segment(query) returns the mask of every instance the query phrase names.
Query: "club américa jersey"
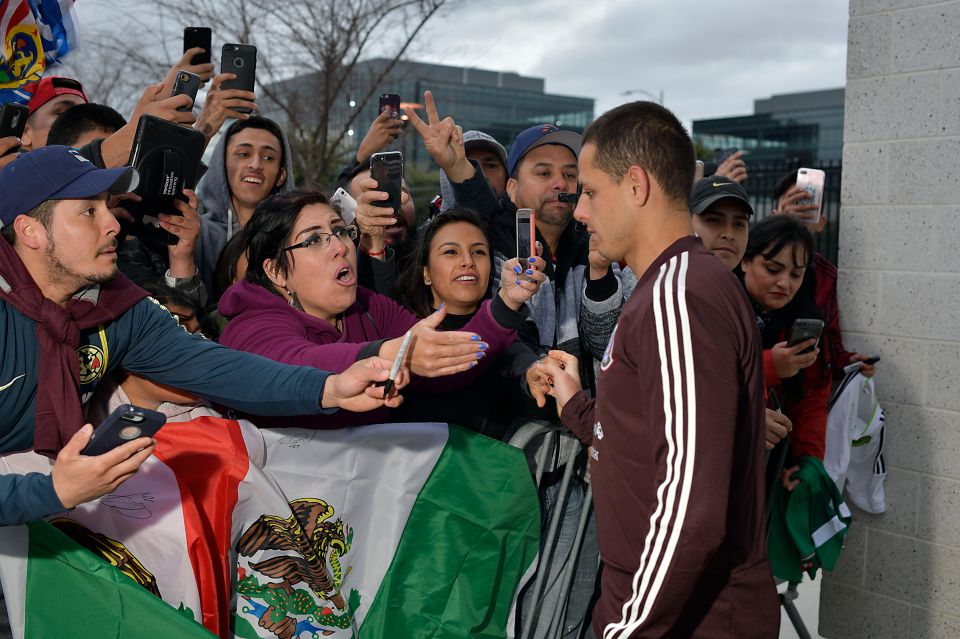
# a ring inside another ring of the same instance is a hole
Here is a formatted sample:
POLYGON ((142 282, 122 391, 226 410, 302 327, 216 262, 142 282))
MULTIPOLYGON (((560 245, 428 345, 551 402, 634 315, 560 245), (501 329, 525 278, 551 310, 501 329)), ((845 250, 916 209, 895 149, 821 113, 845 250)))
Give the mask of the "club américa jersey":
POLYGON ((765 553, 764 480, 764 394, 761 344, 753 312, 739 281, 696 237, 688 236, 673 243, 646 270, 622 313, 601 364, 596 400, 579 393, 564 408, 561 420, 592 448, 590 464, 603 568, 600 597, 593 616, 596 635, 605 639, 655 636, 684 637, 777 637, 779 625, 778 599, 765 553))

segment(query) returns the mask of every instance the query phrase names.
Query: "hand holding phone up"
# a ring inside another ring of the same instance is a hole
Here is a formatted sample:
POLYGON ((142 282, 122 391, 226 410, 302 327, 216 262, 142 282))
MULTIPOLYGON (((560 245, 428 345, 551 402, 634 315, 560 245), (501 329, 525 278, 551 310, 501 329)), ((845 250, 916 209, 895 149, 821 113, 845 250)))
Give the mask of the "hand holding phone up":
POLYGON ((98 451, 90 450, 95 430, 87 423, 70 439, 57 456, 51 472, 54 490, 64 507, 69 509, 115 491, 125 481, 134 475, 143 463, 154 452, 155 442, 152 438, 158 428, 155 418, 135 433, 125 429, 130 425, 113 416, 130 411, 130 405, 124 405, 112 413, 97 430, 99 443, 92 445, 98 451))

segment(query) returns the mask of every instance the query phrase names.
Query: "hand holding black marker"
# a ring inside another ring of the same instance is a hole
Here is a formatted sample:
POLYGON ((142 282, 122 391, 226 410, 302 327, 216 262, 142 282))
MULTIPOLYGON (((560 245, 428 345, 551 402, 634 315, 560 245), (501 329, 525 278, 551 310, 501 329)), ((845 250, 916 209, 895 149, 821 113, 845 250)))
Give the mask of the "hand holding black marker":
POLYGON ((413 336, 412 330, 408 330, 405 335, 400 347, 389 372, 388 379, 384 382, 379 382, 375 385, 384 387, 384 399, 388 398, 394 387, 397 376, 398 376, 413 336))

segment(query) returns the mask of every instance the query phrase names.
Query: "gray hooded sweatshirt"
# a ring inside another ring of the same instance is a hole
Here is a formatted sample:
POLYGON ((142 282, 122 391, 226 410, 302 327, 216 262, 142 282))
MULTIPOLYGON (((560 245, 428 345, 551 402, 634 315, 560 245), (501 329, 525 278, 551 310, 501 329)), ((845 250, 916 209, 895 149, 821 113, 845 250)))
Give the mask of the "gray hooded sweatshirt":
MULTIPOLYGON (((201 234, 195 250, 195 261, 201 277, 208 291, 215 291, 214 275, 218 258, 227 242, 241 227, 233 207, 226 173, 225 160, 227 137, 224 133, 219 139, 210 159, 209 167, 197 187, 196 192, 200 204, 201 224, 201 234)), ((279 191, 288 191, 294 188, 292 153, 285 132, 282 141, 284 148, 286 179, 279 191)))

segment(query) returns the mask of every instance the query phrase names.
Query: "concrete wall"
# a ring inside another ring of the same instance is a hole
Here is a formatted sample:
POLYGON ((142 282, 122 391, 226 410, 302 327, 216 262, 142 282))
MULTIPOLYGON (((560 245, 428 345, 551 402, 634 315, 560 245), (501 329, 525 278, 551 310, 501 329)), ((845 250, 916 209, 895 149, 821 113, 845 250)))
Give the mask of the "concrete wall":
POLYGON ((878 517, 857 512, 839 568, 824 578, 821 596, 820 633, 826 637, 960 637, 960 1, 902 0, 850 0, 844 162, 839 263, 841 269, 839 291, 846 346, 853 351, 882 354, 877 380, 879 396, 887 412, 888 512, 878 517))

